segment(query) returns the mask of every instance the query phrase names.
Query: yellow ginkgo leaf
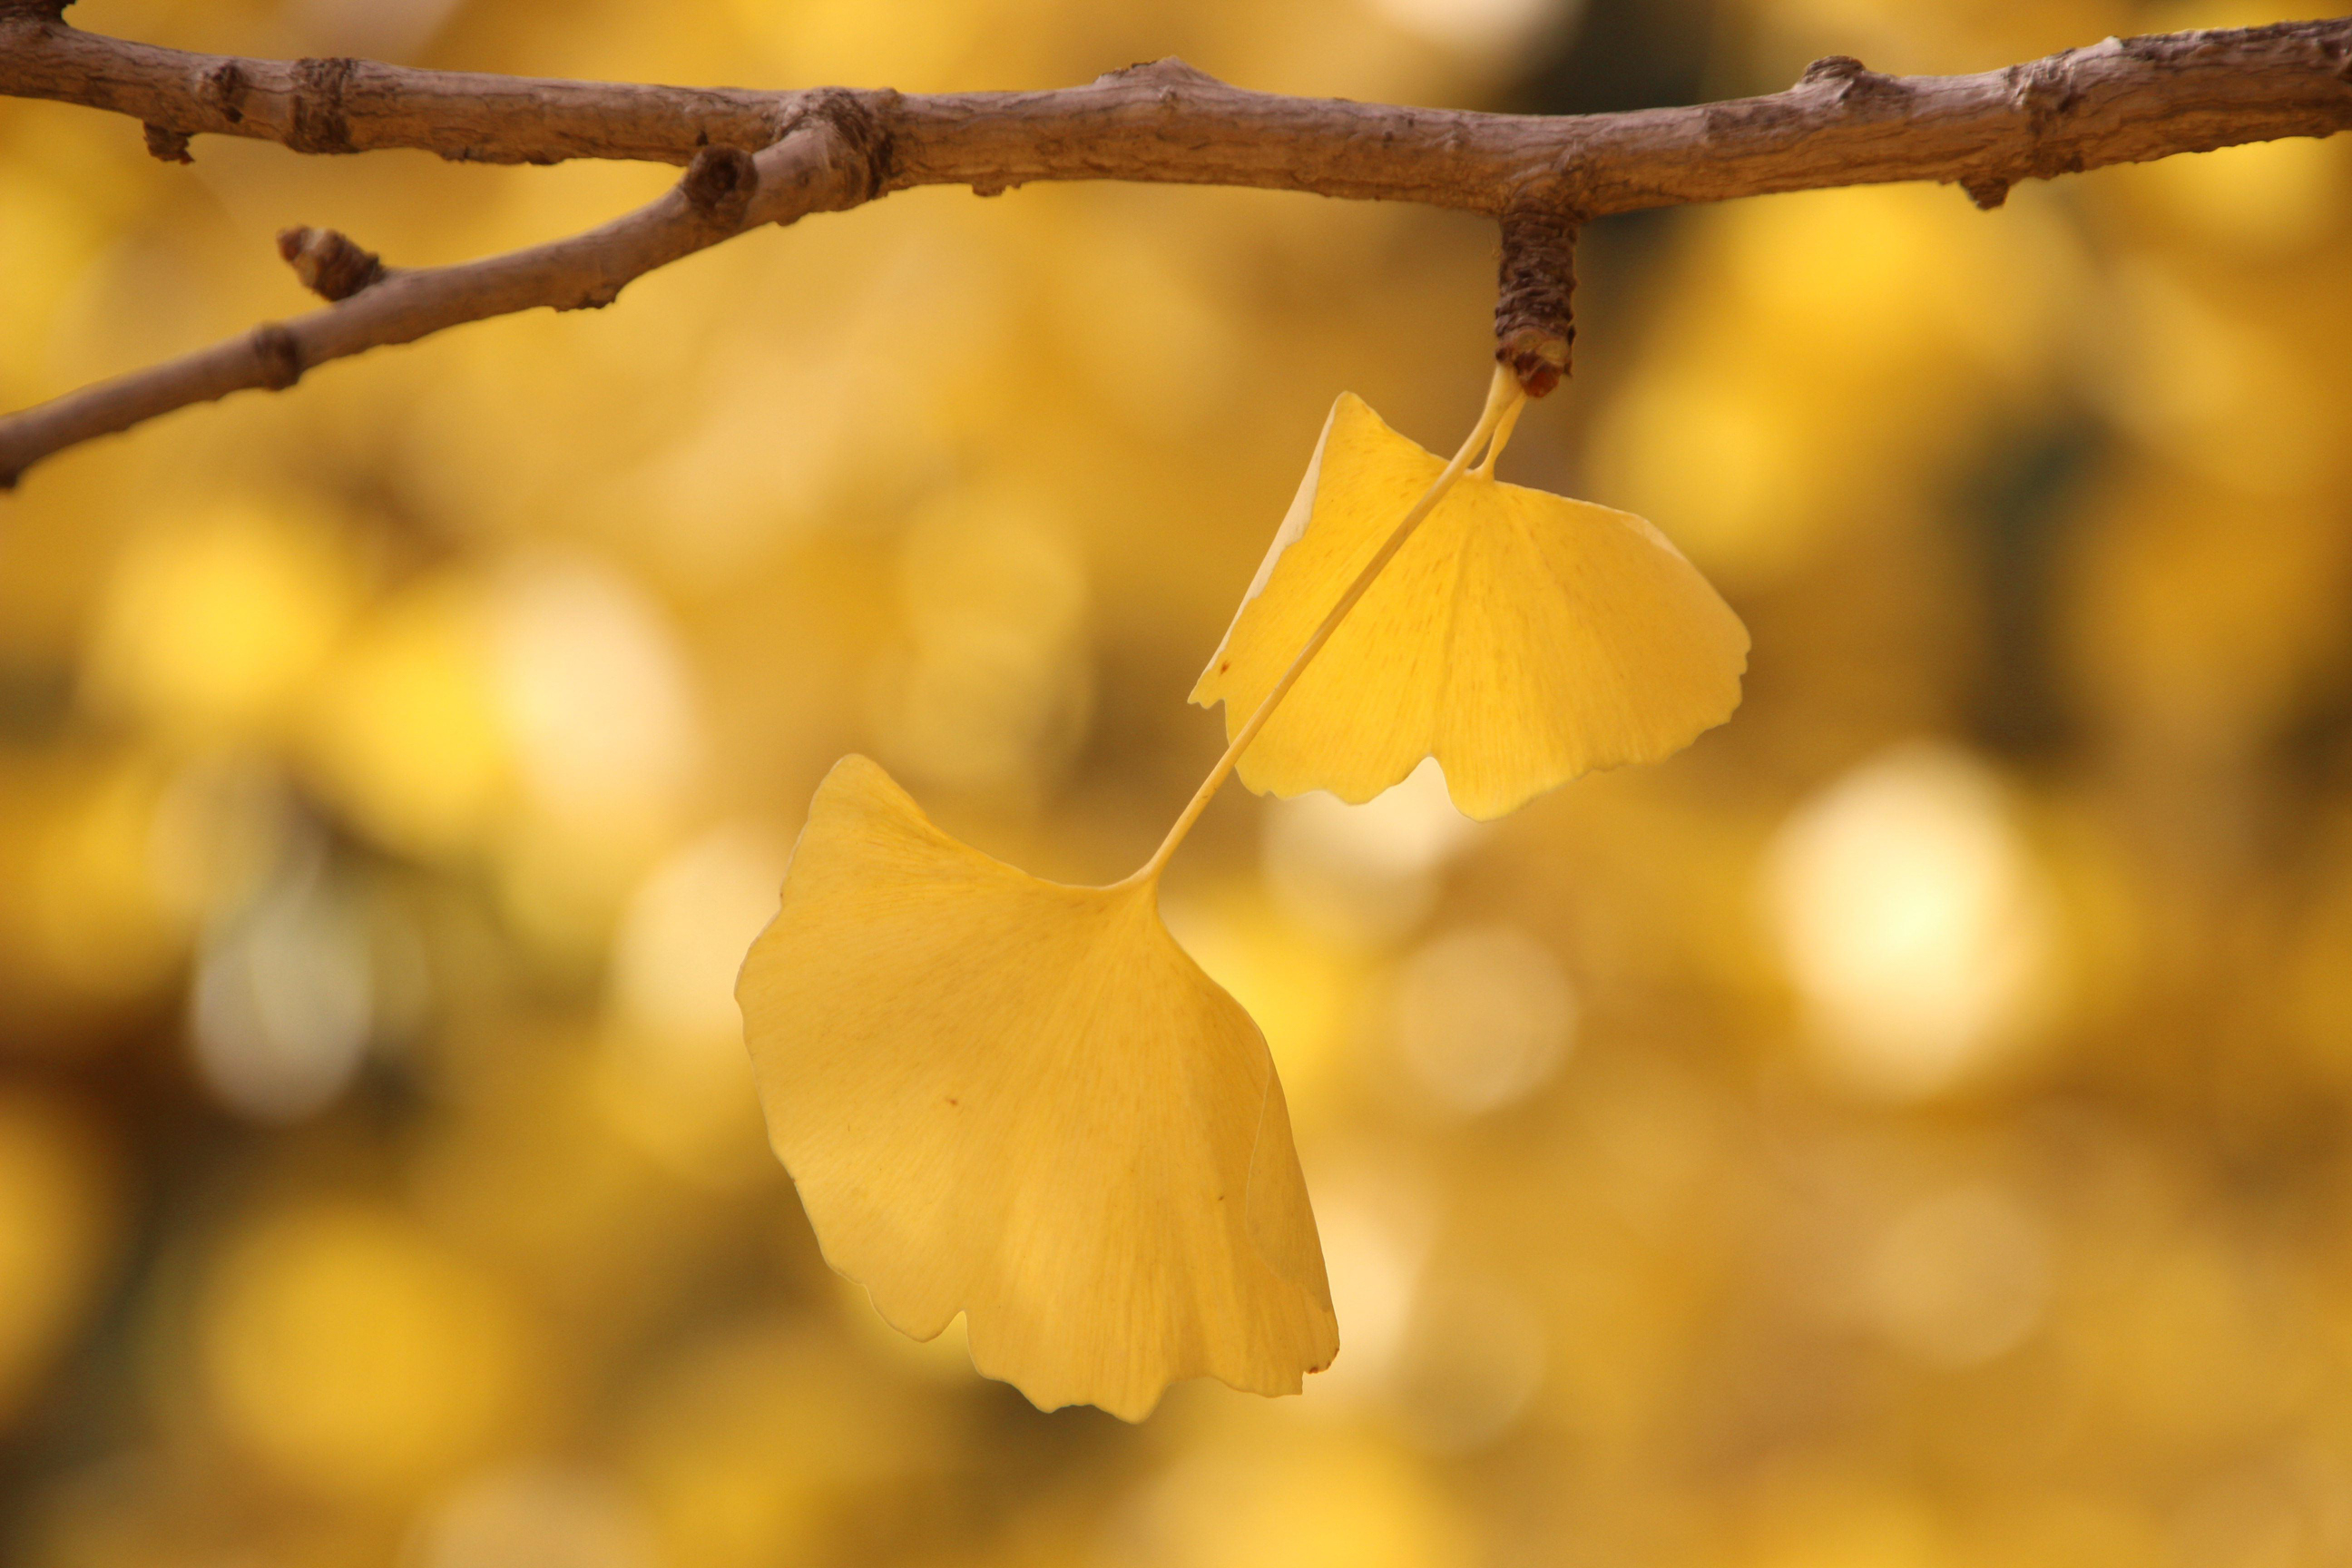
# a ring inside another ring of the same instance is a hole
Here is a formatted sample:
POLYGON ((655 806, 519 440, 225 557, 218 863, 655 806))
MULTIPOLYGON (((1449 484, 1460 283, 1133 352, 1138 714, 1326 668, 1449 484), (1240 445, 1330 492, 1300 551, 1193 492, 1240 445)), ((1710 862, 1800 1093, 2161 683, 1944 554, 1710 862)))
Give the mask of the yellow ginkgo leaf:
POLYGON ((1203 1374, 1259 1394, 1294 1393, 1337 1353, 1337 1331, 1317 1234, 1272 1059, 1249 1016, 1177 946, 1157 915, 1156 876, 1097 889, 1047 883, 943 835, 876 763, 854 755, 837 764, 816 795, 783 887, 781 912, 751 949, 737 987, 772 1144, 795 1181, 828 1262, 868 1289, 882 1316, 917 1340, 933 1337, 963 1311, 977 1369, 1016 1385, 1042 1408, 1090 1402, 1129 1420, 1147 1415, 1170 1382, 1203 1374))
MULTIPOLYGON (((1649 522, 1633 515, 1498 481, 1476 470, 1463 475, 1375 580, 1238 760, 1239 775, 1251 789, 1287 796, 1319 788, 1360 804, 1403 779, 1425 755, 1438 758, 1456 806, 1473 817, 1494 818, 1591 770, 1664 758, 1727 718, 1738 703, 1749 641, 1742 624, 1694 567, 1649 522)), ((1348 587, 1447 465, 1386 425, 1360 398, 1343 393, 1333 407, 1301 488, 1225 638, 1192 693, 1203 707, 1223 700, 1228 737, 1236 736, 1348 587)))

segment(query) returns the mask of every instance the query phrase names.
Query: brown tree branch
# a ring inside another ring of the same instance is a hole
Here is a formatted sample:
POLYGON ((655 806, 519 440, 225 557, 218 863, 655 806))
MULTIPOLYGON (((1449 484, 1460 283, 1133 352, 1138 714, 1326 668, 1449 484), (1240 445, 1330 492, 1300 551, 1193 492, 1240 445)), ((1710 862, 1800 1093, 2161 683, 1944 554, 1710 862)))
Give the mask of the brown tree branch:
MULTIPOLYGON (((858 205, 871 196, 865 160, 824 118, 812 118, 756 155, 735 149, 706 149, 677 186, 651 204, 596 229, 559 241, 473 262, 432 268, 390 270, 333 305, 282 323, 267 323, 235 340, 95 385, 0 419, 0 488, 7 488, 32 464, 77 444, 124 430, 164 413, 252 388, 286 389, 319 363, 424 337, 463 322, 543 307, 563 310, 602 307, 636 277, 756 226, 858 205)), ((291 230, 280 242, 307 284, 331 293, 335 285, 303 262, 342 237, 291 230)))
POLYGON ((679 192, 590 234, 466 266, 393 273, 331 309, 0 419, 0 483, 64 447, 248 386, 288 386, 307 366, 499 313, 607 302, 628 279, 757 224, 846 206, 916 184, 964 184, 985 195, 1034 180, 1103 179, 1258 186, 1507 214, 1545 209, 1562 220, 1808 188, 1918 180, 1960 184, 1980 205, 1997 206, 2014 182, 2277 137, 2328 134, 2352 125, 2352 18, 2116 39, 1994 72, 1940 78, 1887 78, 1840 56, 1817 62, 1786 92, 1697 107, 1578 117, 1507 116, 1286 97, 1232 88, 1171 59, 1112 73, 1081 89, 925 96, 832 89, 782 93, 573 82, 406 69, 347 59, 271 62, 185 53, 84 33, 58 20, 64 0, 0 0, 0 93, 66 101, 137 117, 156 156, 184 160, 196 134, 239 134, 321 154, 406 146, 461 160, 548 163, 576 157, 714 163, 713 148, 759 148, 760 180, 740 221, 722 222, 679 192))
POLYGON ((1583 216, 1830 185, 1932 179, 1988 191, 2021 180, 2283 136, 2327 134, 2352 123, 2352 18, 2115 39, 1998 71, 1955 77, 1891 78, 1832 57, 1783 93, 1696 107, 1577 117, 1513 116, 1296 98, 1234 89, 1172 60, 1112 73, 1086 87, 1045 91, 921 95, 835 89, 775 92, 579 82, 403 68, 349 59, 268 61, 187 53, 78 31, 32 0, 0 0, 0 94, 62 100, 138 118, 174 156, 190 135, 223 134, 270 140, 310 153, 418 148, 457 160, 541 163, 583 157, 688 163, 703 145, 763 146, 812 109, 865 119, 886 167, 877 190, 963 183, 989 194, 1029 181, 1106 179, 1261 186, 1501 213, 1528 185, 1559 185, 1583 216))

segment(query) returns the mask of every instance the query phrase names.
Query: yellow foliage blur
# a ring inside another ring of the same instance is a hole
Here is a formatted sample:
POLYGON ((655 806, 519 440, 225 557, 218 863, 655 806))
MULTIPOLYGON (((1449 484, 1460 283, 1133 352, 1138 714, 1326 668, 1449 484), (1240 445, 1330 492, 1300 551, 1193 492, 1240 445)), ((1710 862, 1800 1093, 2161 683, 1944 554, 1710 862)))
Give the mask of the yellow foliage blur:
MULTIPOLYGON (((0 504, 0 1561, 32 1568, 765 1568, 780 1564, 1785 1568, 2288 1568, 2352 1552, 2352 140, 2256 146, 2021 188, 1990 215, 1947 187, 1832 191, 1595 224, 1585 236, 1577 379, 1523 422, 1503 476, 1650 516, 1727 593, 1756 639, 1744 708, 1665 765, 1591 777, 1485 826, 1454 816, 1431 772, 1365 807, 1223 796, 1170 874, 1171 927, 1262 1023, 1284 1075, 1340 1320, 1339 1360, 1294 1401, 1185 1384, 1141 1427, 1028 1405, 968 1372, 958 1335, 905 1342, 824 1268, 761 1130, 729 996, 818 778, 848 750, 882 759, 955 836, 1047 877, 1098 881, 1139 862, 1219 750, 1218 721, 1182 701, 1276 527, 1334 395, 1352 388, 1417 440, 1451 448, 1486 384, 1494 231, 1460 215, 1179 186, 926 190, 738 241, 637 283, 608 311, 488 322, 170 419, 45 465, 0 504)), ((189 48, 744 86, 1045 87, 1170 53, 1252 87, 1549 112, 1774 89, 1827 52, 1903 71, 1975 71, 2116 32, 2273 20, 2256 0, 1304 0, 1252 7, 1177 0, 725 0, 681 8, 524 0, 82 0, 79 25, 189 48)), ((286 224, 335 224, 401 264, 473 257, 586 227, 667 186, 674 170, 316 158, 214 137, 167 167, 119 117, 0 102, 0 399, 12 408, 306 308, 269 243, 286 224)))

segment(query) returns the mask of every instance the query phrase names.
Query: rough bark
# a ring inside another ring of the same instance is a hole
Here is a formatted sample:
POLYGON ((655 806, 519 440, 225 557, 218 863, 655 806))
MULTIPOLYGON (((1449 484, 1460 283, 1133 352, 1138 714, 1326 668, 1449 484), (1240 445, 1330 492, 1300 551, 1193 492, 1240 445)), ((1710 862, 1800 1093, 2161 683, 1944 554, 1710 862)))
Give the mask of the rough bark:
POLYGON ((1261 186, 1501 213, 1531 186, 1552 187, 1583 216, 1830 185, 1931 179, 1992 192, 2017 181, 2284 136, 2323 135, 2352 124, 2352 17, 2109 40, 2002 70, 1955 77, 1884 77, 1843 56, 1819 61, 1786 92, 1696 107, 1576 117, 1513 116, 1287 97, 1230 87, 1172 59, 1113 72, 1085 87, 1043 91, 922 95, 838 89, 774 91, 580 82, 404 68, 350 59, 258 60, 187 53, 80 32, 37 8, 0 6, 0 94, 66 101, 134 117, 168 142, 207 133, 258 138, 319 154, 412 147, 458 160, 542 163, 583 157, 688 163, 704 145, 764 146, 813 110, 867 121, 884 174, 876 189, 960 183, 989 194, 1031 181, 1100 179, 1261 186))

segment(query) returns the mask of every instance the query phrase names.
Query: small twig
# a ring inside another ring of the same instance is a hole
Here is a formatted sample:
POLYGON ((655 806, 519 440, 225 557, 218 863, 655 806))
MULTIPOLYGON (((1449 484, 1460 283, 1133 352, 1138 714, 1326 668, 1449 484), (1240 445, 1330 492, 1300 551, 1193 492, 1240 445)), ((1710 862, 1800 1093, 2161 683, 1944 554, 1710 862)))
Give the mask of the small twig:
MULTIPOLYGON (((335 286, 351 283, 370 265, 379 274, 336 304, 283 323, 266 323, 240 338, 85 389, 0 420, 0 489, 11 485, 30 466, 62 450, 183 407, 250 389, 284 390, 316 365, 385 345, 412 342, 457 324, 542 307, 562 310, 602 307, 638 276, 757 226, 857 205, 871 196, 868 164, 829 118, 814 117, 756 156, 736 149, 708 149, 677 186, 646 206, 589 233, 509 254, 449 267, 387 271, 341 235, 299 229, 280 237, 300 274, 306 255, 336 257, 335 286)), ((328 293, 328 279, 305 275, 305 284, 328 293)))

